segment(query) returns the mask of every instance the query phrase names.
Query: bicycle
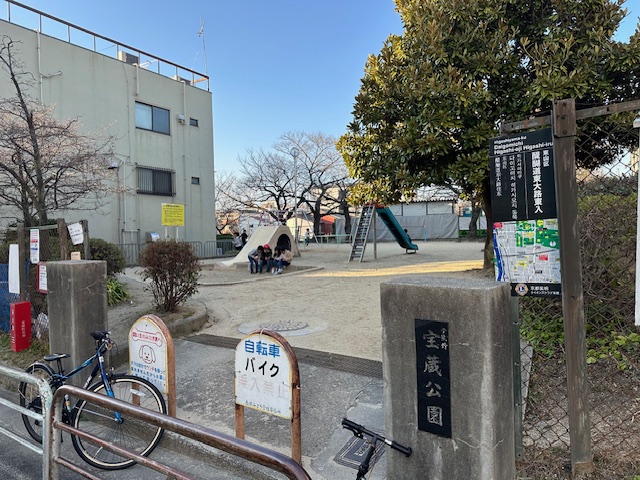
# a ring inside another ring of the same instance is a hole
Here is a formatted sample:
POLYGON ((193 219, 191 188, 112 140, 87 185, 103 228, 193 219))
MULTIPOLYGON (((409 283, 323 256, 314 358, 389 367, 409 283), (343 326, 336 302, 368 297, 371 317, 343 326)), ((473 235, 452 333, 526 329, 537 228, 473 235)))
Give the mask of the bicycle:
MULTIPOLYGON (((47 380, 53 392, 69 379, 98 360, 82 388, 130 403, 163 414, 167 413, 166 403, 160 391, 148 380, 131 375, 114 373, 105 366, 104 354, 112 348, 114 344, 108 331, 90 332, 96 343, 96 353, 66 375, 62 366, 62 360, 69 357, 69 353, 57 353, 44 356, 45 363, 35 362, 26 369, 28 373, 47 380), (57 372, 50 365, 54 361, 57 367, 57 372), (94 379, 99 375, 99 379, 94 384, 94 379)), ((151 427, 133 418, 127 418, 122 414, 78 400, 72 408, 70 398, 65 396, 62 411, 62 421, 82 431, 93 434, 118 446, 134 452, 142 456, 148 456, 158 445, 165 431, 159 427, 151 427)), ((84 461, 95 467, 106 470, 114 470, 123 469, 135 465, 135 461, 119 455, 72 435, 72 442, 75 450, 84 461)), ((21 406, 42 414, 42 403, 37 386, 21 382, 19 388, 21 406)), ((42 443, 42 423, 26 415, 21 415, 28 434, 37 442, 42 443)))
POLYGON ((399 444, 396 442, 374 432, 346 418, 343 418, 342 423, 342 427, 351 431, 356 437, 364 439, 368 444, 367 450, 363 460, 360 464, 358 470, 356 480, 365 480, 365 475, 369 472, 371 460, 376 449, 377 443, 381 442, 402 453, 408 457, 412 454, 412 449, 399 444), (364 438, 365 434, 370 440, 364 438))

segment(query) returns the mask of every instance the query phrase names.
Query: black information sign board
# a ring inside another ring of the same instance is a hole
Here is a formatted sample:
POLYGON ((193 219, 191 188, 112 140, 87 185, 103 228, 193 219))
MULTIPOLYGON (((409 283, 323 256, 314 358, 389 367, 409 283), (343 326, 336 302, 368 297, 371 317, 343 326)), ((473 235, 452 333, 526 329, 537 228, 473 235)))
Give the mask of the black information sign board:
POLYGON ((531 132, 526 132, 490 139, 490 171, 493 217, 493 222, 546 219, 557 217, 553 157, 553 147, 552 132, 550 128, 531 132))
POLYGON ((418 429, 448 438, 452 438, 449 343, 449 323, 429 320, 415 319, 416 356, 417 378, 418 429))

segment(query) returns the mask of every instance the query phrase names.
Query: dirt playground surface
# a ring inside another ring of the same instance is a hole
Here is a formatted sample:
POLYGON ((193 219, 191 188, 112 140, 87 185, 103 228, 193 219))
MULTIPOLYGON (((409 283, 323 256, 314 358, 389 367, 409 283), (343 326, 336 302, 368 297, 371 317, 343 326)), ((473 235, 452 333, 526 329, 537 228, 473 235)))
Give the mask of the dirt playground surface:
POLYGON ((307 270, 293 271, 277 276, 267 273, 251 275, 248 271, 248 263, 239 268, 223 269, 217 260, 204 261, 200 290, 193 300, 206 304, 210 321, 202 333, 240 338, 255 329, 266 328, 278 331, 294 346, 364 358, 381 360, 380 284, 401 276, 425 275, 456 278, 487 276, 486 272, 482 272, 483 242, 417 242, 420 251, 410 255, 395 243, 379 243, 375 260, 373 243, 368 245, 362 263, 356 261, 348 262, 350 246, 330 244, 301 246, 301 257, 295 257, 291 265, 311 267, 307 270))

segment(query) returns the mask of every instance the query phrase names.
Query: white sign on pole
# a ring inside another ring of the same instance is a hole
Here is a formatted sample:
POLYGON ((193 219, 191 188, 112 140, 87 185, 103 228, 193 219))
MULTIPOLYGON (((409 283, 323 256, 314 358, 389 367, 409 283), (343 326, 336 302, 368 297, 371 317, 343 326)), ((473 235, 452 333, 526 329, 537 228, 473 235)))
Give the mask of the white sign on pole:
POLYGON ((38 264, 40 260, 39 254, 40 248, 40 242, 39 229, 30 229, 30 260, 32 264, 38 264))
POLYGON ((158 326, 147 317, 143 316, 136 321, 132 326, 129 333, 129 348, 130 370, 131 374, 145 379, 151 382, 163 393, 168 393, 167 383, 167 340, 164 334, 158 326))
POLYGON ((70 224, 67 226, 70 237, 73 245, 78 245, 84 243, 84 235, 83 228, 81 223, 77 222, 77 223, 70 224))
POLYGON ((237 404, 284 418, 292 419, 292 371, 291 362, 282 344, 270 336, 255 333, 247 336, 236 346, 235 363, 235 395, 237 404))
POLYGON ((15 294, 20 294, 19 264, 20 261, 19 256, 19 246, 16 244, 10 244, 9 249, 8 286, 9 292, 15 294))
POLYGON ((48 293, 47 278, 46 267, 46 263, 39 263, 38 266, 37 287, 37 291, 41 293, 48 293))

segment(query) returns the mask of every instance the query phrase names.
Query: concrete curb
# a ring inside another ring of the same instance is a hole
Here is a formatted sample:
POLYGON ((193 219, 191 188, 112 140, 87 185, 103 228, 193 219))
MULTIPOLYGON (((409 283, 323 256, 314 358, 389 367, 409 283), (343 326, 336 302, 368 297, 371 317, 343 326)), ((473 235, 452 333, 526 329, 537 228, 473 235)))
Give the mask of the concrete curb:
MULTIPOLYGON (((249 460, 244 460, 214 447, 209 446, 198 441, 166 430, 160 447, 194 459, 200 459, 204 455, 214 458, 214 464, 228 471, 242 474, 242 478, 251 478, 257 480, 274 480, 279 477, 273 470, 258 464, 251 464, 249 460)), ((202 305, 204 311, 183 319, 172 322, 167 325, 173 339, 183 337, 201 330, 208 320, 208 310, 204 302, 196 301, 202 305)), ((129 361, 129 350, 127 342, 111 359, 114 367, 121 368, 127 365, 129 361)), ((179 408, 176 417, 181 418, 179 408)), ((221 432, 232 436, 231 432, 221 432)))
MULTIPOLYGON (((177 320, 168 324, 167 327, 173 338, 179 338, 198 331, 203 328, 208 320, 208 310, 204 302, 196 301, 203 306, 204 311, 183 319, 177 320)), ((129 351, 128 342, 122 346, 119 345, 116 353, 111 356, 112 365, 117 368, 129 363, 129 351)))
MULTIPOLYGON (((244 478, 250 478, 253 480, 276 480, 283 477, 274 470, 236 455, 208 445, 195 439, 181 436, 173 432, 166 430, 160 444, 160 447, 174 452, 197 461, 201 461, 204 456, 208 457, 207 463, 213 463, 216 467, 223 468, 231 474, 240 474, 244 478)), ((215 431, 218 433, 223 433, 232 437, 234 436, 234 432, 229 432, 215 431)), ((244 440, 254 443, 257 447, 261 445, 250 438, 244 440)), ((269 446, 264 448, 272 450, 269 446)), ((285 452, 279 451, 279 453, 286 454, 285 452)))
POLYGON ((297 267, 301 269, 291 271, 281 274, 282 275, 262 274, 263 275, 257 274, 256 276, 240 281, 229 282, 221 283, 198 283, 198 286, 206 287, 215 286, 231 286, 241 284, 256 282, 265 280, 269 278, 288 276, 317 271, 325 269, 322 267, 313 267, 303 268, 297 267))

